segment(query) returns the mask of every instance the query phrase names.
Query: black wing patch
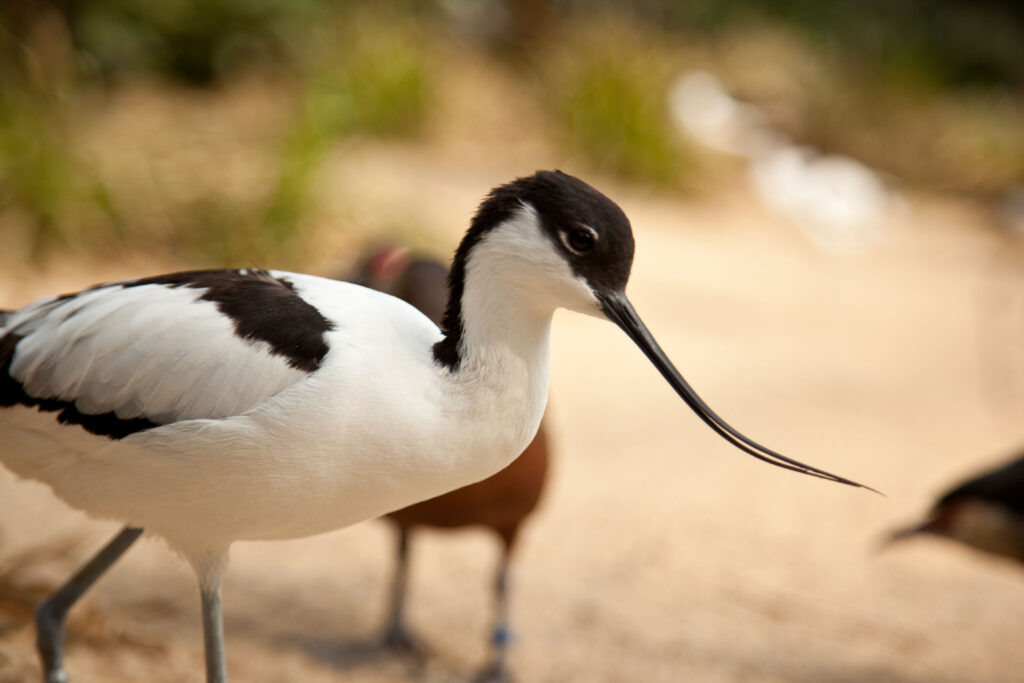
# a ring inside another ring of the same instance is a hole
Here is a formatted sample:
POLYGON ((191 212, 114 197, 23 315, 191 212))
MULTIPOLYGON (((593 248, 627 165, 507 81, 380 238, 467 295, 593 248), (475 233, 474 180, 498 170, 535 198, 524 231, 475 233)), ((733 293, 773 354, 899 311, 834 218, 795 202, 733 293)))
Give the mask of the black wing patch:
POLYGON ((125 288, 153 284, 175 288, 186 287, 207 290, 199 299, 215 303, 219 311, 232 320, 237 336, 248 341, 261 341, 268 344, 271 352, 284 357, 293 368, 307 372, 317 370, 329 350, 323 335, 335 327, 317 309, 299 296, 288 280, 274 277, 263 269, 242 270, 210 270, 173 273, 121 283, 125 288))

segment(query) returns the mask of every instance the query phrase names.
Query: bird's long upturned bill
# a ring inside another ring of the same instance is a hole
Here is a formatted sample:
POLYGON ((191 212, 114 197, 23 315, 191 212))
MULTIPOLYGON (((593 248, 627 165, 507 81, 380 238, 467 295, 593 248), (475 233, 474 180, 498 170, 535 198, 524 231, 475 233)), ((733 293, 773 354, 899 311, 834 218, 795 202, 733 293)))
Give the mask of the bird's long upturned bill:
POLYGON ((792 459, 765 447, 745 436, 728 424, 709 407, 682 376, 648 330, 625 295, 621 292, 598 297, 604 314, 619 326, 639 347, 686 403, 707 425, 737 448, 758 459, 782 468, 848 485, 867 489, 879 493, 875 489, 792 459))

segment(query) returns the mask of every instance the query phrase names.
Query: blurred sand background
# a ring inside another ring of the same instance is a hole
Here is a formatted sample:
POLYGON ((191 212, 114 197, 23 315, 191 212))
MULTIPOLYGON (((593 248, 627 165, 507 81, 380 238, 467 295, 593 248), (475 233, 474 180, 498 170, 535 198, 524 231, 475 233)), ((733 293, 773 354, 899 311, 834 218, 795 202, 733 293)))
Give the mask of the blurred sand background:
MULTIPOLYGON (((882 237, 854 251, 823 251, 786 218, 765 207, 729 162, 697 191, 680 192, 623 178, 558 148, 535 104, 499 69, 468 65, 448 81, 448 114, 414 140, 356 140, 331 148, 316 176, 314 234, 333 235, 308 266, 320 273, 353 260, 357 247, 382 235, 404 238, 436 254, 450 254, 484 192, 514 176, 557 165, 580 175, 618 201, 632 220, 638 245, 629 296, 665 349, 706 401, 742 432, 788 455, 871 485, 885 497, 770 468, 731 448, 696 419, 621 332, 607 322, 559 312, 552 338, 551 422, 556 461, 545 501, 523 537, 513 580, 511 669, 520 681, 1012 683, 1024 672, 1024 570, 941 541, 920 540, 877 552, 886 531, 919 515, 949 483, 1012 454, 1024 443, 1024 257, 1020 237, 998 226, 974 197, 901 186, 901 204, 876 227, 882 237)), ((415 539, 408 621, 431 651, 422 667, 372 649, 383 623, 392 549, 391 531, 378 521, 296 542, 236 544, 224 591, 229 672, 237 682, 467 680, 485 660, 495 540, 480 532, 424 532, 415 539)), ((281 117, 278 90, 249 80, 217 92, 166 92, 138 82, 117 91, 80 134, 92 162, 144 194, 154 175, 187 176, 196 184, 246 183, 231 168, 258 185, 262 167, 241 144, 281 117)), ((200 680, 203 665, 198 603, 192 573, 158 541, 145 540, 105 577, 69 619, 68 667, 75 682, 200 680)), ((0 471, 0 682, 13 683, 37 676, 29 611, 41 593, 52 589, 118 528, 67 509, 44 488, 0 471)), ((5 260, 0 275, 0 308, 103 281, 193 265, 178 252, 76 246, 33 260, 5 260)))

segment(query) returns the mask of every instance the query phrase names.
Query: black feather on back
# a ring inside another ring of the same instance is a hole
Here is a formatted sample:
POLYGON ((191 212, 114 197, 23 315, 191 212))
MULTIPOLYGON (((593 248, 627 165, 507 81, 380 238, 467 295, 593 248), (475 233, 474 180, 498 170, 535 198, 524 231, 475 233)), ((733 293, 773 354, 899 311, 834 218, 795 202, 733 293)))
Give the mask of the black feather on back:
POLYGON ((299 296, 290 282, 282 278, 275 278, 264 270, 251 269, 247 270, 213 270, 181 272, 134 280, 122 283, 125 288, 153 284, 174 287, 187 287, 207 290, 199 299, 215 303, 219 311, 232 320, 237 335, 244 340, 266 342, 274 354, 284 356, 292 367, 307 372, 316 370, 329 350, 323 335, 334 327, 317 309, 299 296))

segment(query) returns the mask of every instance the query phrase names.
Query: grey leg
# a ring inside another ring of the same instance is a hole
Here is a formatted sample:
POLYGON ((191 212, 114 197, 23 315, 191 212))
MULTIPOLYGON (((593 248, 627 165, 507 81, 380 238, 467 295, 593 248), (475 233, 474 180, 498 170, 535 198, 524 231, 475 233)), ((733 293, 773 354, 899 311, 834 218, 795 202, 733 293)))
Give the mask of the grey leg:
POLYGON ((495 579, 495 618, 492 634, 492 651, 490 664, 474 679, 477 683, 493 683, 511 680, 506 668, 507 649, 512 637, 509 621, 508 610, 508 595, 509 573, 511 554, 511 545, 506 545, 500 558, 495 579))
POLYGON ((68 677, 63 662, 63 647, 65 636, 64 622, 69 610, 77 601, 95 582, 138 538, 143 532, 141 528, 126 527, 52 595, 37 608, 35 615, 37 630, 37 648, 42 664, 45 683, 67 683, 68 677))
POLYGON ((410 531, 400 525, 397 529, 396 563, 391 592, 390 610, 388 624, 383 640, 385 647, 406 651, 416 651, 417 647, 405 627, 403 619, 405 596, 408 572, 410 531))
POLYGON ((200 590, 206 677, 207 683, 226 683, 227 679, 220 589, 222 576, 227 566, 229 548, 225 547, 219 548, 193 549, 185 555, 196 574, 200 590))
POLYGON ((226 670, 220 590, 219 584, 212 587, 201 587, 203 629, 207 683, 226 683, 227 677, 226 670))

